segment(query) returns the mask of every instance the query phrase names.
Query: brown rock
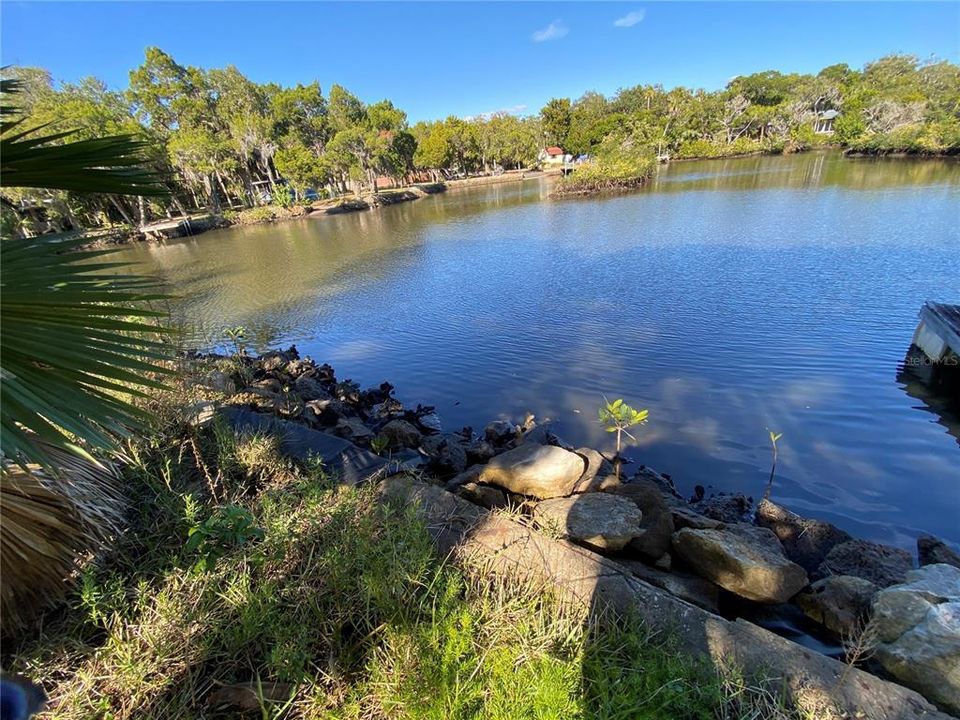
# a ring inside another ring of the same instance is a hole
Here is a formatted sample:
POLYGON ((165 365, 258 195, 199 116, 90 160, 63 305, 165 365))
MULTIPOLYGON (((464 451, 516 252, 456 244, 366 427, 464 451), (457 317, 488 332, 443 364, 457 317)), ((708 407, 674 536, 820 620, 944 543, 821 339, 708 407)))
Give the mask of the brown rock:
POLYGON ((917 539, 918 558, 920 566, 936 564, 945 564, 960 568, 960 554, 951 548, 943 541, 931 535, 924 535, 917 539))
POLYGON ((704 516, 686 507, 674 506, 670 508, 674 525, 676 529, 690 528, 693 529, 721 529, 726 526, 724 523, 704 516))
POLYGON ((816 581, 808 589, 796 596, 795 601, 807 616, 841 637, 852 638, 862 626, 863 621, 869 613, 872 600, 877 589, 874 584, 862 578, 851 576, 835 575, 816 581))
POLYGON ((419 446, 422 438, 420 431, 408 421, 400 419, 394 419, 385 424, 379 432, 389 441, 391 447, 396 448, 415 448, 419 446))
POLYGON ((850 575, 869 580, 881 589, 905 581, 907 572, 913 569, 913 561, 910 553, 902 549, 863 540, 855 539, 837 545, 831 550, 818 568, 819 574, 825 577, 831 575, 850 575))
POLYGON ((495 457, 485 466, 481 474, 482 482, 499 486, 513 493, 546 499, 569 495, 583 474, 586 465, 584 458, 575 453, 556 446, 527 443, 495 457))
POLYGON ((642 512, 641 526, 642 534, 630 541, 630 548, 651 561, 656 561, 670 550, 672 534, 675 528, 672 514, 664 501, 663 495, 659 487, 649 480, 639 480, 633 482, 613 485, 604 491, 632 500, 642 512))
POLYGON ((695 572, 737 595, 761 603, 784 603, 807 585, 808 579, 804 569, 784 557, 779 541, 770 530, 746 525, 738 525, 719 530, 682 528, 673 535, 673 549, 695 572))
POLYGON ((849 534, 827 522, 804 518, 764 498, 757 506, 756 524, 771 529, 780 540, 789 559, 803 567, 809 574, 816 574, 818 568, 833 547, 853 539, 849 534))
POLYGON ((457 494, 466 499, 476 504, 489 509, 503 508, 508 506, 509 502, 506 493, 502 490, 493 486, 483 485, 473 482, 467 482, 457 487, 457 494))
POLYGON ((673 595, 713 613, 718 614, 718 605, 719 591, 718 586, 707 580, 688 573, 678 572, 668 572, 650 567, 639 561, 623 559, 618 559, 618 563, 629 569, 634 576, 653 585, 669 592, 673 595))
POLYGON ((605 550, 620 550, 635 537, 640 534, 641 513, 634 503, 627 499, 603 493, 587 493, 564 498, 546 499, 535 506, 533 515, 538 524, 546 530, 553 531, 594 548, 605 550))

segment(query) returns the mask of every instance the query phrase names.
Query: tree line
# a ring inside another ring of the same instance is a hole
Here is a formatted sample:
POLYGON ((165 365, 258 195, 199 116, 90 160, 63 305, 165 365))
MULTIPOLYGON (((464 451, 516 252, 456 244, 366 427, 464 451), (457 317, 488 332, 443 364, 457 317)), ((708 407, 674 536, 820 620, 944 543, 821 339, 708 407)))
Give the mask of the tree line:
POLYGON ((602 157, 629 156, 714 157, 752 152, 790 152, 829 142, 864 152, 960 153, 960 66, 944 61, 922 62, 912 56, 890 55, 856 70, 844 64, 832 65, 813 75, 768 71, 737 77, 719 92, 645 85, 623 88, 610 97, 591 91, 577 99, 553 98, 535 115, 520 117, 507 113, 471 118, 453 117, 410 125, 405 112, 386 99, 368 104, 338 84, 324 94, 317 82, 290 87, 252 81, 234 67, 207 69, 182 65, 159 48, 148 48, 143 63, 130 72, 127 89, 114 91, 95 78, 55 86, 48 72, 38 68, 7 68, 4 75, 21 80, 20 108, 33 124, 73 132, 72 139, 130 133, 147 143, 150 167, 168 182, 170 200, 88 195, 68 192, 3 189, 6 222, 21 234, 124 223, 139 226, 153 219, 205 209, 215 213, 270 202, 289 203, 307 187, 328 195, 377 189, 378 178, 391 177, 395 183, 534 166, 544 145, 557 145, 573 155, 602 157), (817 135, 814 123, 828 111, 836 112, 832 134, 817 135))

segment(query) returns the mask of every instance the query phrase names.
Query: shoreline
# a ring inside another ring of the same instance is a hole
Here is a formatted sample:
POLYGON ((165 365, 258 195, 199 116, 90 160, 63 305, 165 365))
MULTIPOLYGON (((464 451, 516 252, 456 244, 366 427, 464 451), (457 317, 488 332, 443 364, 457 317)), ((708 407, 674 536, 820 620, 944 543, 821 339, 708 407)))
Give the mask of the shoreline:
MULTIPOLYGON (((220 401, 204 402, 190 412, 211 418, 225 413, 235 432, 268 432, 280 438, 298 436, 299 451, 312 441, 321 449, 333 443, 348 443, 323 457, 324 465, 350 483, 372 482, 412 472, 441 506, 456 499, 481 513, 506 509, 518 515, 531 535, 553 537, 552 522, 559 520, 559 537, 569 544, 626 566, 633 577, 710 615, 748 623, 792 640, 789 651, 824 659, 823 651, 839 652, 868 619, 877 615, 890 587, 895 594, 923 575, 960 572, 960 552, 930 534, 917 537, 915 552, 858 538, 825 521, 799 515, 765 497, 758 502, 741 494, 706 494, 699 486, 689 499, 680 494, 672 477, 641 464, 630 476, 620 470, 618 456, 568 444, 529 414, 522 423, 495 419, 480 428, 444 429, 432 406, 407 407, 393 397, 394 387, 389 381, 369 390, 337 377, 334 368, 303 357, 292 347, 255 356, 191 353, 186 360, 207 375, 193 380, 220 393, 220 401)), ((883 654, 872 675, 899 677, 898 683, 943 701, 912 674, 898 675, 897 662, 883 663, 883 654)))

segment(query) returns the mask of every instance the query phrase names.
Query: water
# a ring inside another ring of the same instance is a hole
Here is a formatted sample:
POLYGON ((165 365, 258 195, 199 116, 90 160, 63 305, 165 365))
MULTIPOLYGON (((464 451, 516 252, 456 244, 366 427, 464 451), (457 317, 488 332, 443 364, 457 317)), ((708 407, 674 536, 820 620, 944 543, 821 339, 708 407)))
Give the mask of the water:
POLYGON ((555 431, 570 442, 608 449, 611 439, 595 421, 602 394, 651 409, 629 457, 671 474, 686 494, 696 485, 760 497, 771 466, 768 428, 783 433, 773 499, 865 537, 909 547, 923 530, 960 543, 960 422, 952 408, 897 379, 923 300, 960 301, 960 162, 852 159, 833 154, 809 155, 682 163, 667 166, 647 189, 625 196, 549 201, 550 180, 536 180, 458 191, 369 212, 218 231, 163 246, 138 245, 122 254, 164 277, 180 298, 174 308, 198 346, 217 346, 226 326, 244 325, 257 347, 297 344, 299 349, 365 385, 391 380, 403 401, 436 404, 448 430, 530 412, 555 421, 555 431))

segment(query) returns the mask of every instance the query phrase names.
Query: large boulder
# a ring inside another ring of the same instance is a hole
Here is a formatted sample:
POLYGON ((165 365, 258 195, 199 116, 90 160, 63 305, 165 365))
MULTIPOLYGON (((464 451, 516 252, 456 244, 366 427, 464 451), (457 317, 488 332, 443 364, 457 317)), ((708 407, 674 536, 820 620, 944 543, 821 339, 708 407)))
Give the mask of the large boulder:
POLYGON ((872 600, 877 589, 873 583, 858 577, 838 575, 828 577, 814 582, 808 589, 796 596, 794 600, 807 616, 841 637, 851 638, 862 628, 864 620, 869 614, 872 600))
POLYGON ((581 477, 574 487, 574 492, 581 493, 601 490, 604 485, 609 483, 608 478, 613 472, 613 467, 599 452, 591 448, 584 447, 576 449, 576 453, 583 457, 586 464, 586 467, 581 477))
POLYGON ((719 590, 718 586, 711 582, 698 576, 682 572, 669 572, 651 567, 640 561, 618 558, 617 562, 627 568, 636 577, 650 584, 665 590, 675 596, 700 607, 718 615, 719 590))
POLYGON ((816 575, 818 568, 828 554, 835 546, 853 539, 849 534, 827 522, 802 517, 764 498, 758 505, 755 520, 757 525, 768 528, 774 532, 782 543, 785 553, 789 559, 803 567, 810 575, 816 575))
POLYGON ((854 539, 839 544, 832 548, 818 568, 818 574, 822 577, 833 575, 850 575, 863 578, 882 588, 905 581, 906 575, 913 567, 913 561, 910 553, 899 548, 858 539, 854 539))
POLYGON ((388 441, 391 447, 396 448, 408 447, 409 448, 415 448, 419 446, 422 438, 420 431, 411 423, 402 419, 394 419, 385 424, 380 430, 380 434, 384 436, 388 441))
POLYGON ((949 711, 960 715, 960 569, 944 564, 934 564, 908 572, 905 583, 892 586, 878 593, 873 603, 873 621, 878 640, 875 656, 888 672, 904 684, 917 690, 949 711))
POLYGON ((922 535, 917 540, 918 559, 920 566, 924 566, 934 564, 946 564, 960 568, 960 554, 951 548, 943 541, 931 535, 922 535))
POLYGON ((767 603, 781 603, 787 601, 808 584, 808 578, 803 568, 787 559, 777 538, 770 530, 746 525, 735 525, 721 530, 684 528, 673 534, 673 549, 695 572, 737 595, 756 602, 767 603))
POLYGON ((633 502, 628 499, 602 493, 590 493, 568 497, 545 500, 537 504, 533 511, 534 519, 547 531, 553 531, 596 549, 611 551, 620 550, 641 532, 640 528, 641 512, 633 502))
POLYGON ((495 457, 484 467, 480 477, 481 482, 500 486, 511 492, 541 499, 548 499, 569 495, 586 469, 584 458, 576 453, 556 446, 526 443, 495 457))
POLYGON ((630 542, 630 548, 651 561, 656 561, 670 550, 672 537, 675 528, 672 514, 665 501, 659 486, 648 480, 639 480, 628 483, 612 484, 605 491, 629 499, 641 510, 642 518, 640 525, 642 533, 630 542))

